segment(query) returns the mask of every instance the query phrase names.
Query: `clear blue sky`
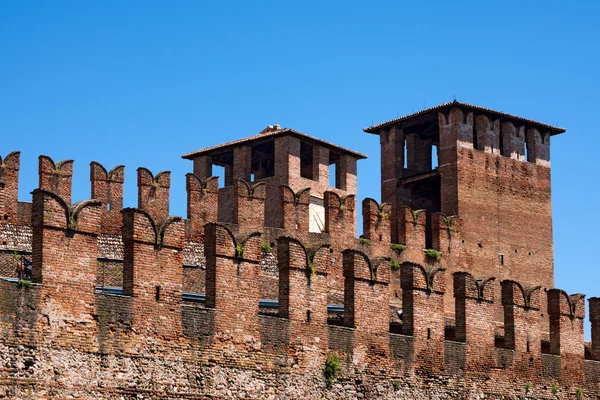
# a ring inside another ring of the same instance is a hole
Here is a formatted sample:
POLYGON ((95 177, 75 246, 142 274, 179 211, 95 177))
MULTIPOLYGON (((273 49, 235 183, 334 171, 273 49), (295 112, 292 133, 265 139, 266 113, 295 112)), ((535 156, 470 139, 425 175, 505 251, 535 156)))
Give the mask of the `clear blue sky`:
POLYGON ((89 162, 96 159, 109 169, 118 164, 126 164, 126 206, 136 206, 136 167, 145 166, 155 172, 172 170, 171 214, 185 215, 185 173, 191 171, 191 162, 180 159, 182 153, 257 133, 268 124, 281 124, 369 154, 370 158, 359 163, 359 197, 379 197, 379 138, 362 132, 363 127, 441 103, 457 99, 567 128, 567 133, 552 139, 552 168, 556 285, 570 293, 581 292, 600 297, 599 229, 596 214, 600 199, 597 139, 598 127, 600 52, 600 2, 505 1, 483 6, 481 1, 448 2, 378 1, 365 6, 346 1, 267 1, 211 2, 105 1, 101 2, 0 0, 0 155, 22 150, 20 199, 30 201, 30 191, 37 186, 37 157, 44 153, 56 160, 75 159, 74 200, 89 198, 89 162))

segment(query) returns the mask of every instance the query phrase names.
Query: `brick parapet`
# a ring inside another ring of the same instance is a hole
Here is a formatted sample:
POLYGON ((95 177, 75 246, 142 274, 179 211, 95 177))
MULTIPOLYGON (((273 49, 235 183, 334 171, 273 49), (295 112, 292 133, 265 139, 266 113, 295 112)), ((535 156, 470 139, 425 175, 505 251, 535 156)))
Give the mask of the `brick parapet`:
POLYGON ((324 193, 325 221, 325 232, 329 233, 332 243, 339 244, 339 248, 351 247, 348 245, 344 246, 343 243, 348 244, 349 240, 354 239, 356 229, 355 220, 355 195, 345 195, 341 196, 331 190, 324 193))
MULTIPOLYGON (((98 251, 97 241, 101 226, 101 203, 93 200, 84 201, 70 205, 55 193, 37 188, 33 193, 33 235, 32 280, 37 283, 41 283, 39 311, 41 315, 45 315, 47 324, 53 323, 56 327, 52 335, 42 340, 51 342, 60 347, 89 348, 92 344, 98 328, 94 319, 94 289, 98 251)), ((39 329, 43 330, 44 318, 39 329)))
POLYGON ((147 212, 127 207, 123 212, 123 238, 125 253, 123 265, 123 294, 133 297, 134 322, 133 327, 155 336, 173 340, 181 335, 181 310, 183 277, 182 272, 182 251, 184 247, 185 232, 183 219, 176 217, 169 217, 157 224, 147 212))
POLYGON ((493 313, 494 301, 494 277, 485 277, 477 278, 466 272, 457 272, 453 274, 454 288, 456 324, 456 340, 466 343, 465 368, 468 373, 479 375, 488 375, 492 369, 496 366, 494 349, 495 341, 494 335, 496 326, 493 313))
POLYGON ((137 171, 138 193, 138 208, 148 213, 154 221, 163 221, 169 214, 169 200, 170 178, 170 171, 163 171, 154 176, 150 170, 140 167, 137 171))
POLYGON ((20 165, 20 152, 10 152, 3 160, 0 156, 0 225, 13 224, 19 224, 18 207, 18 184, 20 165))
POLYGON ((281 227, 287 232, 292 233, 299 238, 307 239, 309 232, 309 210, 311 191, 310 186, 295 192, 288 185, 281 185, 280 189, 282 206, 281 209, 282 214, 280 218, 281 222, 281 227))
POLYGON ((102 223, 102 233, 107 234, 120 234, 122 225, 121 210, 123 206, 124 165, 117 166, 108 172, 99 162, 90 162, 91 198, 103 202, 102 223))
POLYGON ((235 179, 233 190, 233 223, 238 225, 240 230, 247 232, 261 231, 264 229, 265 211, 266 185, 263 181, 253 184, 241 179, 235 179))
POLYGON ((279 317, 289 320, 289 330, 288 334, 290 351, 302 351, 303 346, 309 346, 317 348, 322 352, 316 352, 316 358, 322 358, 328 348, 327 321, 328 316, 327 309, 327 273, 330 261, 330 251, 326 246, 307 247, 297 240, 289 237, 280 237, 277 241, 277 254, 279 273, 279 317))
POLYGON ((443 296, 446 288, 445 275, 445 270, 435 267, 424 267, 410 263, 406 263, 401 266, 401 280, 403 300, 402 305, 402 330, 404 334, 413 337, 415 370, 421 368, 431 372, 438 373, 444 369, 444 341, 445 329, 443 296))
POLYGON ((391 241, 391 217, 392 209, 391 204, 383 202, 380 205, 376 200, 369 198, 365 198, 362 203, 363 231, 363 237, 376 244, 382 244, 388 248, 391 241))
POLYGON ((71 203, 72 180, 73 166, 73 160, 70 160, 55 162, 49 157, 42 154, 39 158, 39 165, 38 169, 39 177, 39 188, 57 194, 67 204, 71 203))
MULTIPOLYGON (((591 384, 594 378, 593 360, 584 361, 582 324, 584 299, 549 290, 547 303, 541 290, 529 291, 516 282, 487 282, 480 294, 470 266, 449 261, 463 238, 464 220, 456 218, 456 230, 450 233, 443 214, 421 212, 414 222, 409 208, 397 208, 403 215, 406 250, 392 252, 382 224, 376 224, 380 207, 372 198, 363 201, 363 215, 369 216, 364 235, 372 244, 364 245, 345 224, 354 222, 355 201, 327 195, 329 233, 302 235, 301 246, 288 237, 288 256, 278 237, 305 234, 293 232, 296 223, 289 223, 281 228, 264 228, 264 224, 215 225, 216 218, 197 217, 196 236, 204 231, 203 222, 209 222, 210 243, 196 242, 184 228, 184 220, 172 220, 166 225, 155 223, 149 212, 124 210, 131 217, 122 233, 124 244, 119 243, 120 235, 106 234, 102 207, 92 201, 69 205, 58 193, 42 190, 34 192, 33 217, 34 281, 42 283, 31 288, 34 309, 47 313, 30 319, 43 322, 26 327, 3 303, 1 319, 5 337, 0 343, 34 343, 42 337, 44 345, 112 355, 121 352, 144 351, 144 345, 129 346, 142 336, 158 355, 201 354, 202 362, 287 373, 294 369, 306 372, 321 366, 327 351, 340 351, 358 362, 342 359, 348 375, 359 378, 367 371, 381 365, 402 365, 403 372, 432 372, 443 378, 460 366, 464 376, 486 375, 502 380, 541 382, 539 376, 551 376, 572 388, 591 384), (110 236, 121 250, 110 252, 110 257, 126 259, 126 296, 94 295, 99 239, 110 236), (190 242, 205 246, 207 273, 207 308, 183 300, 182 252, 190 242), (262 290, 261 245, 269 242, 276 249, 279 275, 274 274, 271 281, 279 295, 279 310, 270 317, 261 316, 258 302, 265 297, 262 290), (345 292, 354 294, 344 309, 349 327, 327 327, 327 311, 332 278, 337 273, 346 280, 353 277, 345 292), (494 348, 495 308, 500 307, 498 293, 501 286, 505 348, 494 348), (431 222, 431 246, 444 254, 439 264, 424 258, 428 217, 431 222), (457 339, 463 343, 444 343, 444 323, 455 315, 457 339), (390 314, 401 308, 404 335, 390 334, 390 314), (330 250, 321 247, 313 258, 316 275, 312 277, 305 258, 311 254, 311 243, 331 244, 330 250), (400 285, 403 302, 390 310, 392 285, 400 285), (541 354, 541 342, 549 337, 554 355, 541 354), (439 299, 454 292, 455 312, 439 299), (383 256, 393 256, 395 261, 405 264, 399 274, 383 256), (547 307, 550 313, 550 337, 541 315, 547 307), (412 267, 411 272, 404 272, 409 262, 436 266, 412 267), (465 271, 445 278, 441 269, 465 271), (265 232, 263 237, 252 234, 251 229, 265 232), (237 255, 238 244, 243 244, 243 256, 237 255), (83 276, 75 278, 71 275, 74 269, 83 276), (455 355, 464 361, 455 365, 455 355), (238 346, 242 355, 237 365, 238 346), (352 261, 342 262, 353 253, 352 261)), ((307 217, 309 191, 296 205, 290 200, 297 194, 280 187, 282 204, 290 207, 283 216, 307 217)), ((106 179, 97 165, 92 167, 92 183, 100 201, 107 203, 106 179)), ((590 300, 593 339, 597 338, 598 307, 590 300)), ((208 201, 196 178, 191 189, 198 201, 208 201)), ((57 176, 56 192, 71 193, 67 180, 57 176)), ((16 284, 1 284, 1 292, 13 296, 16 284)), ((591 340, 591 358, 597 359, 598 340, 591 340)), ((215 180, 210 202, 213 206, 219 202, 215 180)), ((402 376, 397 370, 390 369, 392 376, 402 376)))
POLYGON ((218 206, 219 198, 218 177, 209 177, 202 179, 196 175, 189 173, 186 176, 187 206, 187 217, 189 221, 189 228, 187 231, 187 238, 192 241, 199 241, 203 238, 204 226, 208 223, 216 223, 218 220, 218 206))
POLYGON ((596 297, 589 298, 589 317, 591 324, 591 339, 592 337, 591 355, 593 360, 600 361, 600 298, 596 297))
POLYGON ((577 382, 584 373, 584 341, 583 320, 585 316, 585 296, 581 294, 569 295, 561 289, 550 289, 548 292, 548 311, 550 323, 550 350, 553 354, 560 355, 560 375, 562 380, 569 383, 577 382))
POLYGON ((406 249, 402 252, 406 260, 414 262, 418 264, 424 264, 427 262, 423 251, 426 247, 426 224, 427 216, 426 211, 422 209, 414 210, 407 206, 401 206, 398 210, 397 215, 398 227, 397 225, 398 238, 398 242, 405 245, 406 249))
POLYGON ((246 237, 235 237, 227 227, 217 224, 208 224, 205 228, 206 286, 206 307, 213 308, 217 311, 215 323, 216 335, 228 335, 227 330, 234 336, 250 335, 252 341, 258 340, 258 317, 260 294, 258 282, 260 272, 261 242, 259 233, 251 234, 246 237))

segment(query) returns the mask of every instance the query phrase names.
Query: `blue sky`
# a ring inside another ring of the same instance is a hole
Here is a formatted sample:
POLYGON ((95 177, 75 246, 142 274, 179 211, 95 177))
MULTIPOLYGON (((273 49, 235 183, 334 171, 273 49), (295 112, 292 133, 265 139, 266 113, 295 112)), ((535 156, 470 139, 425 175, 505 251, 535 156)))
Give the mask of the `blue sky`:
POLYGON ((599 2, 542 2, 504 1, 482 6, 482 2, 413 1, 325 2, 241 1, 237 2, 77 1, 36 2, 0 0, 0 155, 22 150, 20 199, 30 201, 30 191, 37 186, 37 157, 44 153, 56 160, 75 159, 74 200, 89 198, 89 162, 95 159, 107 167, 126 164, 126 206, 136 206, 136 169, 141 165, 153 171, 172 170, 171 213, 185 216, 185 173, 191 171, 191 162, 180 159, 182 153, 257 133, 268 124, 281 124, 368 154, 370 158, 359 163, 359 197, 379 197, 379 138, 362 133, 363 127, 454 99, 499 110, 567 128, 567 133, 552 140, 552 169, 556 286, 570 293, 580 292, 599 297, 600 262, 595 252, 600 246, 595 209, 600 203, 596 141, 599 101, 600 41, 599 2))

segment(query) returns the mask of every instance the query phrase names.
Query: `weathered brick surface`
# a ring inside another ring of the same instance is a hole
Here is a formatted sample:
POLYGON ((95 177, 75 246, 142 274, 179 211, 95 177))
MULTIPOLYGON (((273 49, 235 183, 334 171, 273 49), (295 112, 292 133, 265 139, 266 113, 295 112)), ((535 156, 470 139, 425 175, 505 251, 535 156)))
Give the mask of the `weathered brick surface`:
POLYGON ((138 193, 138 208, 148 213, 154 221, 163 221, 169 214, 169 200, 170 178, 170 171, 164 171, 160 172, 155 176, 146 168, 141 167, 137 169, 138 193))
POLYGON ((584 361, 583 297, 553 289, 549 162, 548 133, 488 115, 456 108, 438 116, 439 136, 421 137, 418 125, 382 130, 382 199, 390 205, 369 198, 362 202, 363 236, 356 239, 356 160, 315 144, 312 148, 312 179, 301 177, 301 138, 281 135, 275 139, 274 175, 251 182, 252 149, 245 145, 233 152, 234 164, 226 166, 225 188, 219 189, 208 156, 194 160, 194 174, 187 175, 188 219, 168 218, 170 176, 138 169, 139 208, 122 211, 123 168, 107 172, 98 162, 91 165, 92 196, 97 200, 70 205, 72 162, 56 164, 48 157, 40 156, 40 186, 31 203, 17 202, 18 153, 7 156, 0 168, 0 273, 14 278, 16 256, 33 258, 33 285, 0 279, 0 397, 17 398, 476 398, 503 399, 522 398, 526 383, 531 382, 530 398, 574 398, 580 386, 588 397, 599 395, 598 299, 591 299, 592 343, 584 361), (312 196, 325 197, 325 233, 308 233, 308 211, 312 196), (342 367, 331 388, 324 383, 323 368, 328 353, 337 353, 342 367), (337 188, 329 187, 329 162, 334 162, 340 171, 337 188), (426 247, 442 252, 440 262, 425 256, 426 247), (431 168, 432 148, 438 146, 439 168, 431 168), (260 300, 278 300, 277 308, 259 307, 260 300), (439 184, 439 196, 422 188, 421 178, 432 188, 439 184), (95 286, 123 287, 123 296, 117 291, 95 290, 95 286), (206 295, 205 303, 200 296, 183 299, 183 292, 206 295), (405 250, 389 248, 392 243, 407 245, 405 250), (410 150, 404 167, 404 144, 410 150), (551 385, 559 384, 558 395, 552 393, 551 385), (328 314, 332 304, 344 307, 328 314), (526 140, 529 162, 523 159, 526 140))
POLYGON ((563 291, 558 289, 552 289, 548 291, 548 310, 550 322, 550 348, 552 353, 560 356, 560 374, 561 380, 567 383, 574 383, 580 381, 582 376, 584 376, 584 368, 583 319, 585 316, 585 296, 580 294, 570 295, 563 291))
POLYGON ((600 361, 600 298, 595 297, 589 299, 589 316, 591 323, 591 328, 592 344, 591 351, 592 359, 600 361))
POLYGON ((70 160, 55 162, 48 156, 41 155, 39 158, 39 165, 38 169, 39 175, 39 188, 54 193, 64 200, 65 204, 70 204, 71 202, 72 179, 73 167, 73 160, 70 160))
POLYGON ((96 201, 84 201, 70 206, 56 194, 40 189, 33 191, 33 248, 32 281, 42 284, 41 289, 40 313, 46 317, 37 323, 57 326, 44 340, 60 347, 89 348, 90 342, 97 332, 96 322, 92 316, 94 308, 94 288, 96 275, 98 251, 97 240, 101 226, 101 203, 96 201))
POLYGON ((295 232, 295 236, 301 239, 305 239, 308 237, 309 229, 309 219, 310 187, 304 188, 295 193, 288 185, 281 185, 281 192, 282 212, 281 219, 282 223, 281 227, 287 232, 295 232))
POLYGON ((434 267, 425 268, 417 264, 406 263, 401 266, 401 274, 403 297, 403 310, 402 325, 403 333, 413 337, 414 365, 416 369, 422 368, 431 372, 438 373, 443 370, 444 362, 444 308, 443 297, 446 287, 444 270, 434 267))
POLYGON ((103 205, 102 220, 102 233, 114 235, 121 233, 122 220, 121 211, 123 203, 124 165, 117 166, 108 172, 102 165, 93 161, 90 165, 91 198, 101 201, 103 205))
POLYGON ((374 362, 380 358, 380 362, 385 362, 389 356, 389 315, 385 311, 389 306, 389 261, 382 259, 369 259, 365 254, 352 250, 345 250, 343 258, 345 284, 344 313, 344 323, 346 327, 354 328, 352 354, 353 358, 374 362))
POLYGON ((0 224, 18 224, 18 181, 20 165, 20 152, 11 152, 3 160, 0 156, 0 224))
POLYGON ((215 223, 218 219, 218 177, 209 177, 202 179, 193 174, 186 174, 187 203, 187 216, 191 223, 187 233, 187 239, 194 241, 200 241, 203 236, 204 225, 208 223, 215 223))
POLYGON ((239 225, 240 229, 246 232, 262 231, 264 227, 265 209, 264 204, 266 193, 266 185, 262 182, 252 184, 240 179, 234 180, 233 209, 233 223, 239 225))
POLYGON ((494 330, 495 326, 493 313, 494 295, 494 278, 490 277, 476 278, 466 272, 458 272, 453 275, 454 279, 454 294, 456 305, 456 340, 467 343, 464 360, 464 369, 473 374, 488 376, 492 368, 496 367, 494 352, 494 330))
POLYGON ((182 252, 184 245, 184 224, 180 217, 169 217, 157 224, 147 213, 139 210, 128 208, 123 210, 123 237, 125 252, 123 267, 123 294, 133 297, 133 305, 134 317, 133 328, 143 330, 147 332, 153 332, 156 336, 168 339, 177 339, 181 334, 181 311, 183 276, 182 252))
POLYGON ((541 317, 540 313, 541 297, 541 291, 539 286, 524 287, 518 282, 507 280, 501 282, 502 290, 502 302, 504 310, 504 340, 506 348, 515 352, 512 361, 512 369, 518 376, 528 379, 536 379, 542 367, 541 348, 541 317))

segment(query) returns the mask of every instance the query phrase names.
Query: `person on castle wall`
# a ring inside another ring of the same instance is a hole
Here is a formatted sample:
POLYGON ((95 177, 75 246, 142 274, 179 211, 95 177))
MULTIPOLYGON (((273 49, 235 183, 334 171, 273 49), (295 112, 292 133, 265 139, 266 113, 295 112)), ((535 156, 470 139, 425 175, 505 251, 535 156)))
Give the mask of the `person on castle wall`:
POLYGON ((31 280, 32 266, 32 265, 31 261, 26 258, 21 256, 21 257, 18 264, 16 269, 17 271, 17 277, 20 281, 22 279, 31 280))

